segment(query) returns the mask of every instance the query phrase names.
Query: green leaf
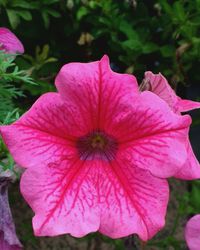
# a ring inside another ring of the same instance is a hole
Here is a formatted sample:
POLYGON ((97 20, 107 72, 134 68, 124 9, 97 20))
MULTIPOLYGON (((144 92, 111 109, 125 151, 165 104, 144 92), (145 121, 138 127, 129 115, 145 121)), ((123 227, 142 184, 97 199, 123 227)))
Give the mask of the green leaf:
POLYGON ((45 61, 45 65, 47 63, 55 62, 58 61, 57 58, 49 57, 51 58, 49 58, 45 61))
POLYGON ((25 20, 27 21, 31 21, 32 20, 32 16, 30 12, 26 10, 19 10, 21 11, 16 11, 17 14, 25 20))
POLYGON ((83 6, 79 8, 76 15, 77 20, 80 21, 82 18, 88 14, 88 9, 85 7, 83 6))
POLYGON ((91 1, 88 1, 88 4, 91 9, 94 9, 98 7, 98 1, 93 0, 89 0, 91 1))
POLYGON ((169 3, 168 4, 167 0, 162 0, 160 1, 161 5, 165 11, 168 15, 173 16, 173 10, 169 3))
POLYGON ((200 43, 200 38, 198 37, 192 37, 192 43, 196 45, 199 45, 200 43))
POLYGON ((127 36, 128 39, 129 37, 129 40, 135 40, 139 41, 139 35, 129 23, 125 21, 122 21, 121 23, 120 21, 119 30, 127 36))
POLYGON ((142 48, 142 52, 145 54, 147 54, 157 51, 159 47, 155 44, 150 42, 148 43, 143 45, 142 48))
MULTIPOLYGON (((200 185, 193 184, 192 186, 192 190, 190 200, 191 200, 191 204, 194 209, 194 213, 197 212, 199 212, 200 204, 200 185), (197 211, 195 211, 196 208, 197 211)), ((199 184, 198 182, 197 184, 199 184)))
POLYGON ((196 5, 199 10, 200 8, 200 0, 196 0, 195 3, 196 1, 196 5))
POLYGON ((175 48, 173 46, 169 45, 165 45, 161 47, 160 50, 161 53, 163 57, 168 58, 169 57, 173 57, 175 54, 175 48))
POLYGON ((49 27, 50 19, 49 21, 49 16, 47 12, 42 12, 42 17, 44 22, 45 28, 48 28, 49 27))
POLYGON ((29 61, 31 63, 35 62, 34 61, 34 58, 31 56, 27 54, 24 54, 23 57, 29 61))
POLYGON ((20 23, 20 19, 19 16, 18 16, 16 11, 11 9, 6 9, 6 10, 8 17, 10 23, 13 29, 15 29, 18 25, 20 23))
POLYGON ((50 5, 56 3, 60 2, 58 1, 60 0, 43 0, 43 3, 46 5, 50 5))
POLYGON ((60 13, 52 9, 46 9, 46 12, 50 15, 56 18, 58 18, 62 15, 60 13))
POLYGON ((45 61, 43 60, 47 59, 49 51, 49 45, 47 44, 45 44, 41 52, 42 53, 38 55, 38 56, 41 61, 45 61))
POLYGON ((124 48, 136 51, 140 51, 142 50, 142 46, 141 43, 136 40, 129 40, 122 42, 122 45, 124 48))
POLYGON ((0 4, 1 4, 5 7, 7 4, 7 0, 0 0, 0 4))
POLYGON ((176 1, 173 6, 174 13, 177 18, 181 21, 185 21, 186 20, 186 16, 184 8, 182 4, 180 3, 182 2, 176 1))
POLYGON ((27 1, 23 0, 16 0, 12 2, 12 7, 18 7, 26 9, 36 9, 36 7, 35 3, 31 3, 27 1))

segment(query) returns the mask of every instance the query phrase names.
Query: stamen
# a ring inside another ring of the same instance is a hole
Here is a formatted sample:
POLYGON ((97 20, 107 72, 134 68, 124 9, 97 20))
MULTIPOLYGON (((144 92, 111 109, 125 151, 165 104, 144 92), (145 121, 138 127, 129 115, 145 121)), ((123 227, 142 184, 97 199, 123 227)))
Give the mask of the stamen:
POLYGON ((116 139, 102 131, 92 131, 92 132, 84 136, 80 137, 77 141, 76 145, 78 150, 79 155, 81 160, 85 160, 85 159, 89 160, 93 160, 97 159, 105 161, 110 161, 114 159, 118 148, 118 144, 116 139))

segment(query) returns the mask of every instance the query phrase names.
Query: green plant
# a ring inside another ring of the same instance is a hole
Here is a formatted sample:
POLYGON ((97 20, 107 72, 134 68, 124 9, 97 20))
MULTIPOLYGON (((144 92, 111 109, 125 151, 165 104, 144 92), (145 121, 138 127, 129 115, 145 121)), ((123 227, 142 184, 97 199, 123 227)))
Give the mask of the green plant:
POLYGON ((12 113, 15 108, 14 100, 15 100, 20 97, 23 97, 24 95, 22 91, 19 87, 16 86, 16 83, 22 82, 26 84, 33 84, 33 80, 28 76, 24 70, 19 70, 18 66, 15 64, 14 60, 15 56, 13 55, 6 54, 2 51, 0 51, 0 122, 7 122, 8 118, 12 113))

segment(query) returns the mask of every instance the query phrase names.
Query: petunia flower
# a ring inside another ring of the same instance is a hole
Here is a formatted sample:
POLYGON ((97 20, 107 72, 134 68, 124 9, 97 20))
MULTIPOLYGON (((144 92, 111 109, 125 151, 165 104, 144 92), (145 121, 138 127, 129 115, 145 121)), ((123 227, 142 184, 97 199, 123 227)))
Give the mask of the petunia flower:
POLYGON ((147 90, 151 91, 167 102, 170 107, 175 113, 179 114, 182 112, 186 112, 191 110, 200 108, 200 102, 191 101, 191 100, 182 99, 178 96, 177 96, 175 92, 171 87, 164 76, 161 73, 157 74, 153 74, 152 72, 148 71, 146 72, 145 73, 145 77, 142 84, 140 88, 142 90, 147 90))
POLYGON ((8 185, 12 178, 12 173, 8 170, 3 172, 0 166, 0 249, 3 250, 21 250, 22 248, 21 244, 18 239, 16 235, 15 228, 12 216, 10 209, 8 198, 8 185))
POLYGON ((188 246, 190 250, 199 250, 200 246, 200 216, 199 214, 194 216, 187 222, 185 229, 185 238, 188 246))
POLYGON ((14 54, 18 53, 23 54, 24 52, 24 48, 22 44, 18 38, 8 29, 3 27, 0 27, 0 50, 4 50, 8 53, 10 54, 14 54))
MULTIPOLYGON (((142 84, 140 88, 143 91, 147 90, 152 92, 157 95, 164 100, 175 113, 181 115, 181 112, 184 112, 200 108, 200 102, 196 102, 194 101, 181 99, 170 86, 165 77, 161 74, 153 74, 152 72, 148 71, 149 72, 145 72, 145 77, 142 84)), ((188 155, 187 159, 184 164, 180 171, 178 171, 176 175, 174 177, 187 180, 197 179, 200 178, 200 165, 193 152, 193 150, 189 140, 189 135, 188 138, 186 142, 186 144, 188 155)))
POLYGON ((55 81, 58 93, 48 93, 41 96, 26 114, 14 123, 0 128, 3 139, 17 163, 26 168, 21 180, 21 192, 35 213, 33 220, 34 233, 38 236, 53 236, 68 233, 76 237, 81 237, 91 232, 98 231, 114 239, 132 234, 138 234, 143 241, 150 239, 164 226, 169 193, 167 180, 162 178, 174 176, 186 160, 187 154, 186 144, 191 118, 187 115, 181 116, 174 113, 164 101, 151 92, 139 92, 137 82, 134 76, 115 73, 110 69, 108 57, 104 56, 100 61, 88 63, 71 63, 62 67, 55 81))

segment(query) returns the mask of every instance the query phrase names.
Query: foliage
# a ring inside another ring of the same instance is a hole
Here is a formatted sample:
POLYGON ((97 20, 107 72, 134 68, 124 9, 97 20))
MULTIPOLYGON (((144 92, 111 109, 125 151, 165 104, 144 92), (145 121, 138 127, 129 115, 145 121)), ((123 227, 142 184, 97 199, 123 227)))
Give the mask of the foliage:
POLYGON ((28 41, 26 44, 27 50, 31 54, 37 41, 41 44, 49 44, 53 54, 60 62, 76 60, 91 60, 99 58, 103 54, 107 52, 112 59, 115 67, 135 73, 141 76, 145 69, 152 69, 155 71, 161 71, 173 79, 176 83, 180 81, 188 83, 188 79, 192 78, 192 82, 197 82, 200 78, 199 74, 193 74, 198 71, 199 66, 200 38, 199 40, 200 20, 199 16, 200 10, 200 5, 198 0, 191 1, 187 0, 166 1, 168 0, 146 1, 80 0, 53 0, 49 1, 45 0, 1 0, 0 5, 2 16, 1 20, 4 26, 10 26, 18 31, 23 41, 28 41), (26 33, 22 31, 26 29, 26 33))
POLYGON ((19 97, 23 97, 24 95, 21 89, 17 87, 16 88, 16 83, 21 82, 25 83, 26 84, 33 84, 33 83, 32 79, 28 76, 24 70, 19 70, 18 66, 13 61, 15 57, 14 55, 10 55, 6 54, 2 51, 0 51, 0 122, 2 123, 6 123, 11 121, 12 120, 8 119, 10 116, 10 111, 12 114, 15 106, 14 102, 14 98, 15 99, 19 97))
MULTIPOLYGON (((17 109, 16 101, 20 98, 24 97, 23 91, 16 84, 21 83, 29 85, 34 84, 32 78, 28 75, 26 71, 22 70, 14 63, 15 55, 6 54, 4 51, 0 50, 0 124, 6 125, 11 123, 18 119, 22 110, 17 109)), ((11 156, 8 152, 2 140, 0 140, 0 167, 4 170, 8 169, 14 172, 14 166, 15 164, 11 156)))
POLYGON ((45 27, 48 27, 49 25, 50 16, 55 17, 60 17, 60 13, 51 8, 51 5, 60 1, 58 0, 51 0, 33 1, 17 0, 13 1, 7 0, 2 0, 1 3, 4 8, 6 8, 6 12, 10 23, 12 27, 12 28, 16 28, 22 20, 29 21, 33 20, 32 19, 32 15, 31 10, 40 10, 41 15, 43 19, 45 27))

